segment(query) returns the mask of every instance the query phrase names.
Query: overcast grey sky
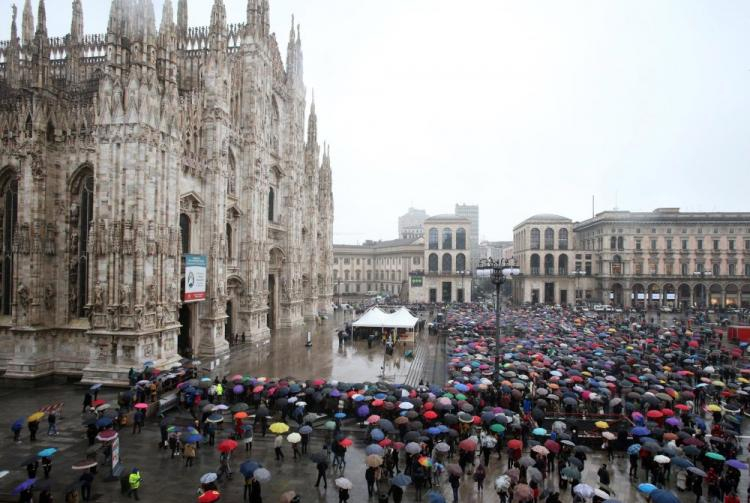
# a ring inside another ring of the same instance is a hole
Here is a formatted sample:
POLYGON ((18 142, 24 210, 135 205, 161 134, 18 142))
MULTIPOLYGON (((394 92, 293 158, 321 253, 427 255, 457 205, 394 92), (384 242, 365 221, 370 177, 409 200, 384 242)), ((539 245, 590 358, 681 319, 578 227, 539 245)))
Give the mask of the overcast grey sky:
MULTIPOLYGON (((748 210, 750 172, 750 1, 634 0, 548 1, 452 0, 271 0, 271 22, 285 58, 291 13, 302 26, 305 80, 309 91, 315 87, 320 136, 331 143, 335 206, 335 243, 396 238, 397 219, 411 204, 432 214, 452 212, 455 201, 480 205, 480 238, 510 239, 512 226, 534 213, 553 212, 579 220, 591 216, 591 195, 596 197, 596 211, 614 208, 648 211, 659 206, 677 206, 687 210, 748 210)), ((50 35, 63 35, 69 31, 71 0, 46 0, 50 35)), ((83 0, 85 32, 105 32, 110 0, 83 0)), ((206 25, 213 0, 190 0, 189 24, 206 25)), ((244 22, 246 0, 226 0, 229 22, 244 22)), ((10 0, 0 0, 0 40, 9 37, 10 0)), ((154 0, 158 27, 163 0, 154 0)))

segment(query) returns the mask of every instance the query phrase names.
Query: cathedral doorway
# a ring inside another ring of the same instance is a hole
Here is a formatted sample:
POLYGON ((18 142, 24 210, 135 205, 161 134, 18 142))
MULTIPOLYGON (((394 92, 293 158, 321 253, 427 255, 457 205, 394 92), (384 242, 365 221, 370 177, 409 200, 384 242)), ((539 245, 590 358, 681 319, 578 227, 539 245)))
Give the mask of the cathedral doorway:
POLYGON ((225 321, 225 337, 227 341, 233 341, 234 330, 233 319, 233 303, 231 300, 226 303, 226 312, 227 318, 225 321))
POLYGON ((277 304, 276 285, 276 276, 273 274, 269 274, 268 279, 268 296, 267 303, 268 307, 267 320, 267 327, 273 330, 276 329, 277 304))
POLYGON ((178 337, 178 353, 182 356, 188 358, 192 358, 193 354, 192 347, 192 319, 193 315, 192 308, 193 304, 189 303, 183 303, 180 309, 179 314, 180 331, 178 337))

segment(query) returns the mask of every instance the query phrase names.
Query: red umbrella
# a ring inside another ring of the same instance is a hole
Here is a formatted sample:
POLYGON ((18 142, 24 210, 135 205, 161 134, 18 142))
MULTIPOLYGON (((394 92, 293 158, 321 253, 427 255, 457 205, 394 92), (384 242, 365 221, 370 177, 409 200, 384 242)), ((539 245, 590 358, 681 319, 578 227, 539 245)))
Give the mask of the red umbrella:
POLYGON ((672 409, 666 408, 664 409, 661 410, 661 411, 664 416, 674 416, 674 412, 672 409))
POLYGON ((148 404, 140 402, 141 403, 136 403, 134 406, 134 408, 139 409, 148 409, 148 404))
POLYGON ((664 415, 661 411, 657 410, 649 410, 646 415, 650 418, 654 419, 658 419, 663 417, 664 415))
POLYGON ((200 503, 212 503, 218 501, 220 498, 220 493, 215 490, 209 490, 199 496, 198 501, 200 503))
POLYGON ((236 441, 230 439, 226 439, 221 442, 220 442, 218 446, 218 450, 223 453, 225 453, 233 451, 237 446, 238 445, 236 441))
POLYGON ((347 438, 345 438, 340 441, 339 440, 339 445, 346 448, 350 447, 353 443, 351 439, 347 438))
POLYGON ((260 393, 264 390, 264 386, 262 385, 258 385, 254 387, 252 391, 254 393, 260 393))
POLYGON ((517 439, 513 439, 509 441, 508 440, 507 445, 509 449, 522 449, 523 445, 522 441, 517 439))
POLYGON ((690 410, 690 407, 688 405, 684 404, 677 404, 673 407, 682 411, 686 411, 690 410))
POLYGON ((97 400, 92 401, 91 406, 93 407, 97 407, 106 403, 106 401, 101 399, 97 399, 97 400))
POLYGON ((555 441, 551 439, 549 439, 545 441, 544 446, 551 452, 557 454, 560 450, 560 444, 555 441))
POLYGON ((469 438, 465 439, 459 443, 459 448, 462 450, 469 452, 476 450, 477 444, 473 439, 469 438))
POLYGON ((394 442, 393 444, 393 448, 396 450, 400 450, 404 448, 405 444, 401 442, 394 442))
POLYGON ((315 386, 320 386, 324 385, 326 381, 323 379, 317 379, 313 381, 312 380, 312 385, 315 386))
POLYGON ((393 442, 391 439, 387 438, 386 438, 377 443, 382 447, 386 447, 392 444, 393 442))
POLYGON ((425 419, 429 420, 433 420, 437 418, 438 416, 438 414, 432 410, 427 410, 423 415, 425 419))

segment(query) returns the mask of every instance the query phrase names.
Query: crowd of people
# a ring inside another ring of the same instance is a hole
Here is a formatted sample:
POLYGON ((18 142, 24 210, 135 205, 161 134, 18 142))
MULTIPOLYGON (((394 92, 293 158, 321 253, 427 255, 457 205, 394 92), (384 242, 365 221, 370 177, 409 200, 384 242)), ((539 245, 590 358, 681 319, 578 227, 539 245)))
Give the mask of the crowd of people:
MULTIPOLYGON (((534 307, 502 311, 499 344, 495 336, 495 313, 477 304, 443 308, 439 332, 447 338, 448 383, 411 386, 396 383, 277 379, 244 375, 206 376, 191 362, 165 373, 147 366, 130 374, 132 389, 120 394, 116 404, 98 399, 98 386, 85 394, 83 419, 90 445, 107 447, 117 430, 132 420, 132 435, 139 434, 148 414, 156 415, 161 435, 158 447, 184 459, 185 470, 191 470, 198 449, 217 450, 218 470, 200 476, 199 502, 218 501, 228 485, 240 478, 244 500, 258 503, 272 476, 268 460, 254 458, 253 443, 257 437, 273 436, 274 461, 284 463, 290 451, 293 460, 309 460, 318 490, 326 491, 330 482, 336 487, 340 503, 349 500, 352 482, 343 475, 362 469, 370 499, 399 502, 411 495, 417 500, 458 502, 469 486, 479 494, 492 490, 500 502, 617 502, 612 481, 625 478, 654 503, 678 502, 680 491, 716 501, 736 502, 742 472, 748 469, 739 436, 750 390, 750 372, 742 346, 728 345, 717 328, 700 319, 668 326, 638 318, 604 319, 562 309, 534 307), (174 387, 182 414, 159 414, 158 398, 174 387), (353 447, 365 449, 365 466, 347 464, 347 451, 353 447), (628 459, 629 474, 612 469, 614 459, 628 459), (584 469, 596 459, 596 472, 584 469)), ((141 476, 137 469, 123 475, 123 491, 138 500, 141 476)), ((48 456, 29 461, 29 480, 35 480, 38 459, 44 464, 48 456)), ((28 420, 29 435, 35 435, 43 414, 28 420)), ((285 492, 282 501, 304 501, 304 496, 285 492)), ((50 436, 56 432, 54 414, 47 414, 50 436)), ((87 483, 90 492, 93 465, 84 472, 87 483)), ((38 482, 18 491, 24 499, 38 482)))

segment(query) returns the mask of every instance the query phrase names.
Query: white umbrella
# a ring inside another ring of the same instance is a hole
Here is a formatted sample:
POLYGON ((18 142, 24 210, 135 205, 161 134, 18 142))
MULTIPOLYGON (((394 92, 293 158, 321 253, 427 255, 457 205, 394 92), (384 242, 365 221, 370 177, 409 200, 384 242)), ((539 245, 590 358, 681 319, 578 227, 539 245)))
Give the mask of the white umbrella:
POLYGON ((502 475, 495 480, 495 486, 496 490, 507 490, 510 486, 511 481, 509 477, 506 475, 502 475))
POLYGON ((351 481, 346 478, 342 477, 340 478, 335 479, 335 485, 340 488, 348 490, 352 489, 353 485, 351 481))
POLYGON ((203 484, 208 484, 216 481, 218 477, 216 473, 210 472, 201 476, 200 481, 203 484))
POLYGON ((659 464, 666 464, 671 462, 670 458, 664 455, 657 455, 654 457, 654 461, 659 464))
POLYGON ((290 433, 287 437, 288 442, 294 444, 299 443, 302 439, 300 434, 296 432, 292 433, 290 433))
POLYGON ((271 477, 271 474, 267 469, 263 468, 258 468, 253 472, 253 476, 258 482, 262 483, 270 481, 271 477))
POLYGON ((401 404, 400 402, 399 408, 402 410, 410 410, 414 408, 414 405, 410 402, 402 402, 401 404))
POLYGON ((576 485, 573 489, 574 493, 575 493, 586 499, 591 498, 594 494, 594 489, 590 485, 583 483, 576 485))

